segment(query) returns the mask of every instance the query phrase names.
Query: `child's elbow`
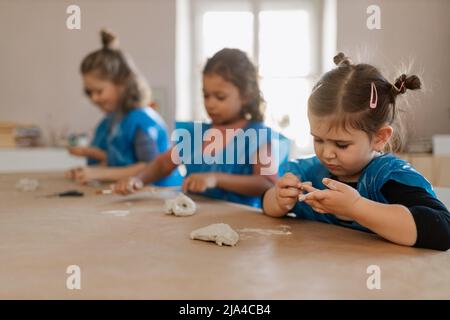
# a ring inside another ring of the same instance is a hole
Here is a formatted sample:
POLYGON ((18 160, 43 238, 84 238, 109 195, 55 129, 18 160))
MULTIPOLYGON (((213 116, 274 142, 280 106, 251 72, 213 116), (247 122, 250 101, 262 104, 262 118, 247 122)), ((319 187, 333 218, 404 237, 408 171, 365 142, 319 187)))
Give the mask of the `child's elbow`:
POLYGON ((438 250, 445 251, 449 250, 450 248, 450 227, 448 227, 443 240, 442 245, 438 250))
POLYGON ((433 230, 432 236, 428 239, 423 239, 415 244, 416 247, 420 247, 429 249, 442 251, 446 251, 450 249, 450 225, 443 225, 433 230))

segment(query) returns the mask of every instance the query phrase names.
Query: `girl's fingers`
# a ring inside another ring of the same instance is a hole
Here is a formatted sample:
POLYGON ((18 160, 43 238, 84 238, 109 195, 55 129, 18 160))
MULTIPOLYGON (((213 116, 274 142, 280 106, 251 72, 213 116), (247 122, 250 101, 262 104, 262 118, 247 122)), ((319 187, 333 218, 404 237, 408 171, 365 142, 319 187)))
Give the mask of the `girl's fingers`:
POLYGON ((351 187, 339 181, 328 178, 324 178, 322 181, 324 185, 328 187, 329 189, 337 191, 344 191, 351 187))
POLYGON ((309 193, 305 196, 305 200, 309 200, 322 201, 327 197, 327 190, 317 190, 309 193))
POLYGON ((279 180, 278 181, 277 183, 280 188, 293 187, 298 188, 300 181, 295 175, 291 174, 288 173, 279 180))
POLYGON ((305 204, 306 203, 315 211, 319 213, 326 213, 326 211, 324 207, 317 201, 313 200, 305 200, 305 204))
POLYGON ((182 188, 183 192, 187 192, 189 188, 189 185, 190 179, 188 176, 184 181, 182 185, 182 188))
POLYGON ((284 197, 295 198, 299 196, 300 192, 297 188, 294 188, 290 187, 288 188, 284 188, 279 190, 279 193, 280 197, 284 197))
POLYGON ((187 191, 194 192, 196 192, 196 183, 195 179, 193 179, 191 178, 188 183, 187 187, 187 191))
POLYGON ((302 184, 301 189, 307 192, 310 192, 319 191, 319 189, 314 188, 311 184, 303 183, 302 184))

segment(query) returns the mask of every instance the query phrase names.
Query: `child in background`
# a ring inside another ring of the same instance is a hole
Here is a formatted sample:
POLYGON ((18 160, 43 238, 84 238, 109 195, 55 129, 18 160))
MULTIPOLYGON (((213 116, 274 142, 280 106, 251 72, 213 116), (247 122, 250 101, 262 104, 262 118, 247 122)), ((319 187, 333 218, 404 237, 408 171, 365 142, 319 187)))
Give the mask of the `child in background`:
POLYGON ((203 72, 203 92, 206 111, 211 119, 212 124, 178 123, 178 129, 189 133, 191 148, 181 157, 176 147, 159 156, 148 164, 147 168, 135 176, 117 183, 113 188, 118 193, 125 194, 138 190, 145 184, 160 179, 168 174, 181 163, 185 165, 187 173, 183 183, 183 190, 194 192, 207 196, 256 207, 260 207, 260 195, 274 184, 278 175, 278 159, 276 155, 281 154, 280 159, 287 158, 287 149, 279 148, 278 135, 263 124, 263 115, 261 111, 262 97, 259 88, 256 69, 245 53, 237 49, 222 49, 206 62, 203 72), (245 144, 236 143, 237 139, 253 132, 265 132, 271 137, 259 136, 245 144), (207 163, 203 160, 199 163, 194 160, 197 155, 202 159, 217 156, 221 157, 224 163, 207 163), (263 173, 268 165, 274 167, 275 162, 276 170, 267 174, 263 173), (226 160, 230 155, 235 155, 231 164, 226 160), (195 145, 195 139, 201 139, 202 145, 195 145), (265 161, 261 158, 261 154, 268 155, 265 161), (223 148, 214 148, 214 143, 223 148), (225 134, 231 131, 233 135, 225 134), (247 160, 241 162, 236 159, 247 160))
MULTIPOLYGON (((97 127, 90 147, 73 147, 68 149, 71 154, 88 158, 88 167, 76 168, 69 171, 65 174, 80 183, 86 183, 92 180, 107 181, 115 181, 135 174, 145 168, 145 162, 153 160, 156 156, 169 149, 170 145, 166 125, 158 113, 148 106, 150 102, 150 90, 147 83, 137 72, 130 58, 118 49, 118 41, 112 33, 102 30, 101 32, 102 48, 87 55, 81 63, 81 70, 86 96, 106 114, 104 118, 97 127)), ((180 185, 182 180, 177 170, 154 183, 163 186, 180 185)))
POLYGON ((394 130, 391 125, 397 117, 396 98, 408 90, 420 89, 421 83, 417 76, 407 76, 403 74, 392 84, 384 78, 376 68, 367 64, 352 64, 341 52, 334 59, 338 67, 324 74, 314 87, 308 101, 308 115, 316 156, 312 158, 293 161, 286 165, 286 174, 263 197, 263 209, 266 214, 275 217, 280 217, 292 211, 299 218, 309 219, 375 233, 386 239, 398 244, 446 251, 450 246, 450 214, 444 205, 437 199, 430 183, 407 163, 390 153, 383 152, 393 139, 394 130))

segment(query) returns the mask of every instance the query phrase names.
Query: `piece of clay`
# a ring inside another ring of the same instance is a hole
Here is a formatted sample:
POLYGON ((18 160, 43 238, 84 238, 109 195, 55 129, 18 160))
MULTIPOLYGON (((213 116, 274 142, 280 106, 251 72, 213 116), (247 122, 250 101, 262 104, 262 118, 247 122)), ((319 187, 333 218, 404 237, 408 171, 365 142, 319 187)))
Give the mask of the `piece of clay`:
POLYGON ((190 235, 191 239, 194 239, 206 241, 212 241, 221 246, 223 244, 231 246, 235 246, 239 239, 238 233, 233 230, 228 224, 220 223, 216 224, 212 224, 208 226, 192 231, 190 235))
POLYGON ((178 196, 172 199, 168 199, 165 201, 165 205, 166 213, 169 214, 173 214, 176 216, 189 216, 194 214, 196 210, 196 206, 195 202, 184 194, 180 193, 178 196))
POLYGON ((27 192, 30 191, 34 191, 39 187, 39 183, 38 180, 23 178, 24 179, 20 179, 16 184, 16 189, 27 192))
POLYGON ((291 232, 286 229, 280 230, 266 229, 248 228, 244 228, 237 231, 244 233, 255 233, 268 236, 271 235, 288 235, 292 234, 291 232))
POLYGON ((103 214, 107 214, 112 215, 117 217, 121 217, 128 216, 130 212, 129 210, 106 210, 108 211, 104 211, 100 212, 103 214))
MULTIPOLYGON (((301 193, 298 197, 298 201, 301 202, 305 201, 306 195, 308 194, 301 193)), ((308 181, 306 181, 301 184, 306 185, 312 186, 312 182, 308 181)), ((302 189, 301 187, 301 191, 304 191, 303 187, 302 189)))

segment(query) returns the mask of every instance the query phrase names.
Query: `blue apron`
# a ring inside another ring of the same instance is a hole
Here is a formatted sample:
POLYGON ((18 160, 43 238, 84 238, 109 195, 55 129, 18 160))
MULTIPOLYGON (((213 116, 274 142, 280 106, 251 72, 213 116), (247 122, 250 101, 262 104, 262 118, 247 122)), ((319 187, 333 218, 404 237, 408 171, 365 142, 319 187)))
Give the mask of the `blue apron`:
MULTIPOLYGON (((113 167, 119 167, 128 166, 137 163, 138 161, 134 147, 134 140, 137 130, 141 130, 149 135, 156 143, 158 153, 162 153, 166 151, 170 148, 170 143, 165 122, 158 113, 149 107, 132 109, 116 122, 116 113, 108 114, 100 123, 96 129, 91 145, 105 151, 107 155, 108 166, 113 167)), ((183 179, 176 168, 170 175, 154 183, 159 186, 172 186, 181 185, 183 179)), ((88 166, 99 162, 88 158, 88 166)))
MULTIPOLYGON (((363 170, 357 182, 357 190, 362 197, 381 203, 388 203, 382 194, 381 189, 388 180, 392 180, 405 185, 422 188, 432 196, 436 196, 430 183, 407 162, 398 158, 391 154, 387 153, 372 159, 369 163, 363 170)), ((326 189, 322 182, 322 178, 331 178, 331 174, 326 167, 322 165, 318 158, 315 156, 310 158, 297 160, 288 162, 284 168, 286 172, 290 172, 297 176, 301 181, 311 181, 313 186, 318 189, 326 189)), ((303 202, 298 202, 292 210, 296 215, 297 218, 312 220, 349 227, 354 229, 371 232, 370 230, 353 221, 346 222, 339 219, 333 214, 321 214, 314 211, 310 206, 303 202)))
MULTIPOLYGON (((248 175, 253 175, 253 159, 255 154, 261 146, 270 143, 272 152, 276 157, 275 169, 273 173, 277 173, 281 163, 287 162, 289 153, 290 144, 289 140, 280 134, 259 122, 249 122, 246 127, 238 131, 231 141, 221 150, 211 155, 203 154, 203 138, 206 130, 211 129, 211 124, 196 122, 176 122, 176 129, 173 134, 172 139, 178 148, 183 145, 177 152, 186 168, 186 176, 196 173, 217 172, 229 174, 248 175)), ((247 205, 259 208, 261 207, 260 196, 248 196, 225 190, 218 188, 207 189, 207 190, 201 194, 209 197, 247 205)))

